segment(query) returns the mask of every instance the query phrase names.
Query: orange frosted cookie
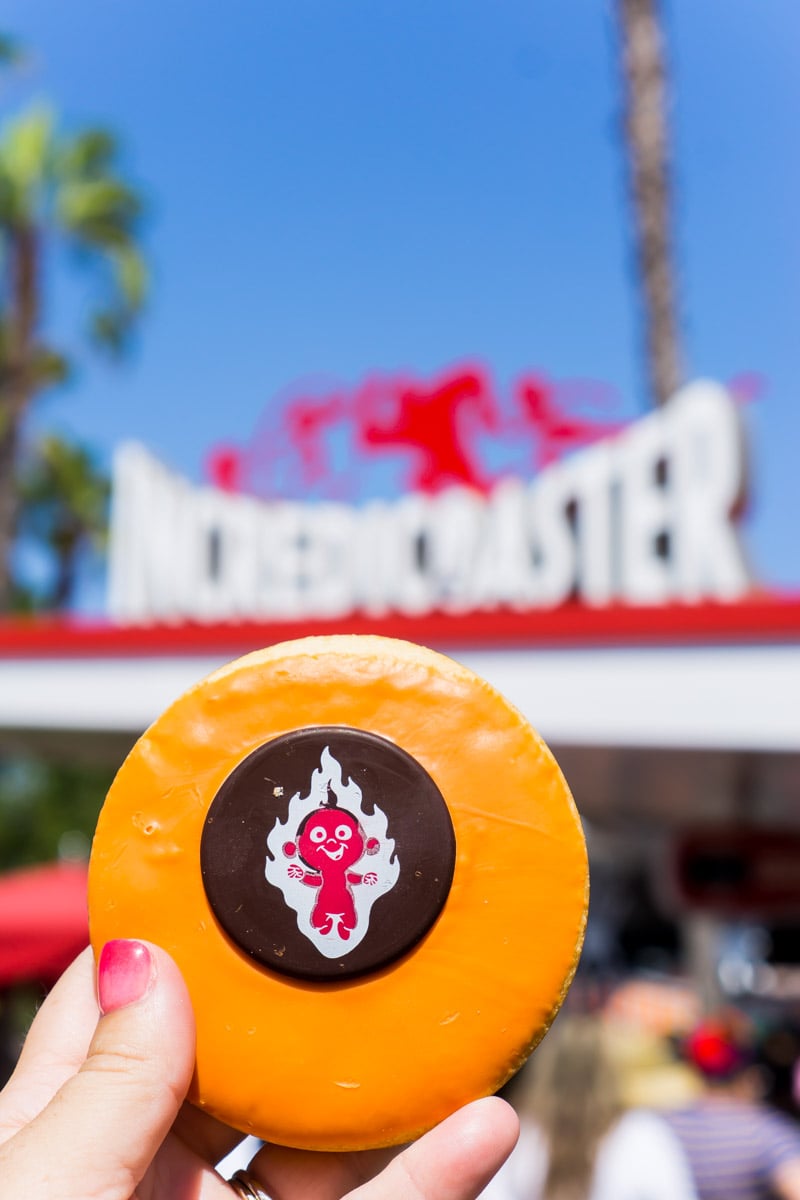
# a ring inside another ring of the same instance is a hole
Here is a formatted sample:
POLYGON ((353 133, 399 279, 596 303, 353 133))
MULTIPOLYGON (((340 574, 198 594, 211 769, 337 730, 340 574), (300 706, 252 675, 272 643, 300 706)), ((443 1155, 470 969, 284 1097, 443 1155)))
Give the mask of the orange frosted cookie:
POLYGON ((118 772, 98 821, 89 875, 90 926, 95 953, 112 937, 151 939, 174 955, 190 988, 198 1023, 197 1063, 190 1099, 219 1119, 271 1141, 317 1150, 344 1150, 400 1143, 415 1137, 468 1100, 492 1093, 516 1070, 552 1021, 576 967, 585 921, 588 880, 584 840, 572 797, 549 750, 519 712, 477 675, 440 654, 404 642, 376 637, 334 636, 287 642, 232 662, 184 694, 143 735, 118 772))

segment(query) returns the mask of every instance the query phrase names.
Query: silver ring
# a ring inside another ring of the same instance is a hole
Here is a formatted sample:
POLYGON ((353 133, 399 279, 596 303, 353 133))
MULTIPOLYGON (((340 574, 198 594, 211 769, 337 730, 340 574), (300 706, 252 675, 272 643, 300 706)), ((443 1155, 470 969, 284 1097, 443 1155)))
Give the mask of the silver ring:
POLYGON ((259 1182, 250 1174, 243 1170, 238 1170, 228 1182, 236 1194, 243 1200, 271 1200, 267 1192, 263 1190, 259 1182))

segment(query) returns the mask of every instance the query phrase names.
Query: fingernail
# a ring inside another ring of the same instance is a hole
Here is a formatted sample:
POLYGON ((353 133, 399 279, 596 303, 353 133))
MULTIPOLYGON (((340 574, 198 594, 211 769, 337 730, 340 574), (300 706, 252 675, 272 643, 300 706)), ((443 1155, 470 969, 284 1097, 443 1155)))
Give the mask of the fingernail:
POLYGON ((138 941, 118 939, 107 942, 101 952, 98 968, 98 1000, 102 1013, 106 1014, 140 1000, 148 991, 154 976, 154 960, 147 946, 138 941))

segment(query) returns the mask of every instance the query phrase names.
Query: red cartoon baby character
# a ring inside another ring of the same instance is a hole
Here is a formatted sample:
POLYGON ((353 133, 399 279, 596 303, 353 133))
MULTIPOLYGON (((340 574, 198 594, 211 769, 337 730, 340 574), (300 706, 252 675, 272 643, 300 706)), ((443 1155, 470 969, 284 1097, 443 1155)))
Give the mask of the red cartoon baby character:
POLYGON ((297 841, 284 843, 283 852, 288 858, 298 855, 308 869, 294 862, 287 868, 289 877, 319 890, 311 917, 311 923, 323 936, 335 932, 342 940, 348 940, 357 922, 352 886, 361 883, 372 886, 377 882, 377 873, 369 871, 364 874, 349 870, 365 853, 371 855, 377 853, 380 843, 374 838, 367 839, 357 819, 348 811, 338 807, 336 797, 329 783, 327 801, 304 819, 297 830, 297 841))

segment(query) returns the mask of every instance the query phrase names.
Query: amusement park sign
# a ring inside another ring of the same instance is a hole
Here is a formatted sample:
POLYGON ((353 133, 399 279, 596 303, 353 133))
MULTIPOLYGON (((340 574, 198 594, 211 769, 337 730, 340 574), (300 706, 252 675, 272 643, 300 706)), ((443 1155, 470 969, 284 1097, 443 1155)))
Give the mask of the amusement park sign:
POLYGON ((499 412, 480 370, 461 371, 443 377, 426 388, 400 381, 373 380, 349 396, 336 393, 288 409, 289 442, 282 454, 279 434, 263 439, 261 452, 219 447, 209 462, 210 485, 196 487, 170 471, 137 443, 120 446, 115 461, 110 564, 110 613, 117 622, 264 620, 487 610, 551 608, 574 598, 595 606, 738 599, 749 587, 736 521, 744 490, 744 448, 736 402, 722 386, 704 380, 687 385, 663 408, 631 423, 570 419, 541 380, 523 378, 516 391, 516 417, 499 412), (343 494, 341 484, 391 452, 384 465, 405 463, 405 488, 393 496, 343 494), (362 461, 336 470, 336 434, 354 430, 362 461), (494 466, 473 452, 478 434, 506 450, 494 466), (535 450, 532 463, 521 458, 526 443, 535 450), (293 460, 292 485, 280 473, 293 460))

